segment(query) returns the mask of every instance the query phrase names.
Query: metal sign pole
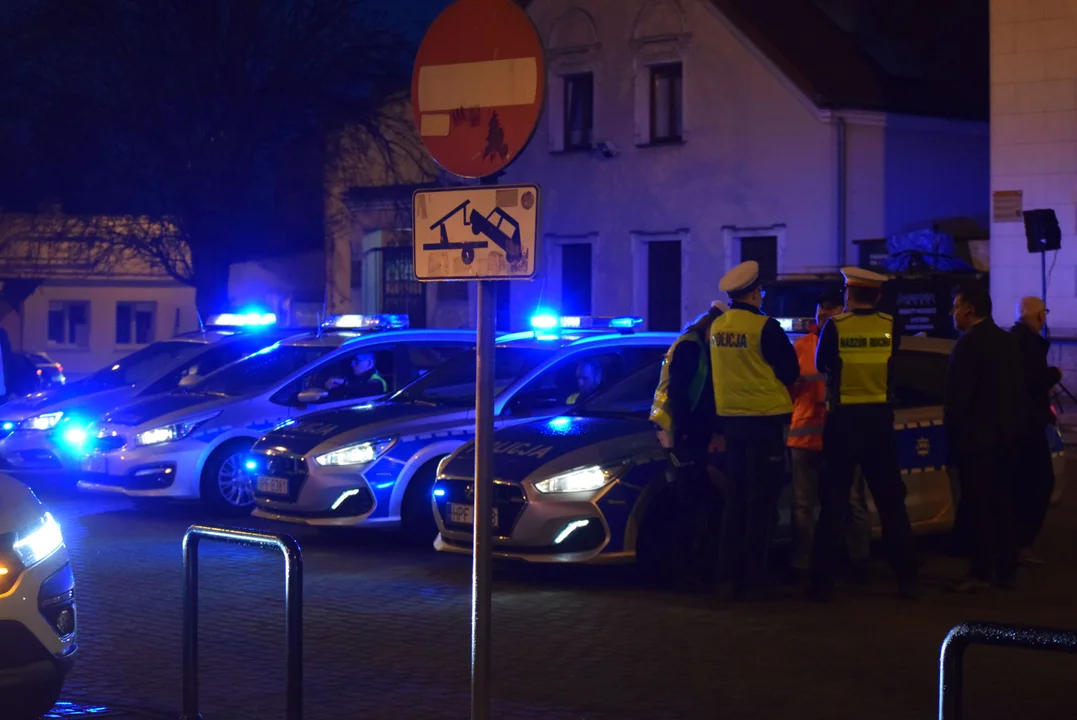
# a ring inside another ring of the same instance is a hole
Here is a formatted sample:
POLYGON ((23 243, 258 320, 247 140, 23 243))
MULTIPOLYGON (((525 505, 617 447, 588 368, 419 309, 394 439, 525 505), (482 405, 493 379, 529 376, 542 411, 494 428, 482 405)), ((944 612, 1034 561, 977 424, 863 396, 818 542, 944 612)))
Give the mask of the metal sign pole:
MULTIPOLYGON (((471 720, 487 720, 490 716, 490 677, 492 589, 491 584, 491 539, 493 480, 493 393, 496 310, 496 285, 492 280, 479 281, 476 380, 475 495, 474 516, 472 595, 472 701, 471 720)), ((497 175, 482 180, 483 185, 497 185, 497 175)))

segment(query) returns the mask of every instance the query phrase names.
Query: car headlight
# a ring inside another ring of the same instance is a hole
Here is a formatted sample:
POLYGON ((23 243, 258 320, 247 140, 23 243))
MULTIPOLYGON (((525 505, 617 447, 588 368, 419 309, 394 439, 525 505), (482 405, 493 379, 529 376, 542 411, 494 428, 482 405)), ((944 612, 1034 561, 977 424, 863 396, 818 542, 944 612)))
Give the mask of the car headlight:
POLYGON ((139 433, 134 436, 135 445, 142 446, 161 444, 175 441, 186 437, 198 427, 220 413, 215 413, 211 415, 155 428, 139 433))
POLYGON ((48 557, 63 545, 63 540, 61 528, 50 513, 46 512, 42 518, 32 526, 17 533, 13 548, 15 554, 24 567, 28 568, 42 561, 48 557))
POLYGON ((534 483, 535 489, 541 493, 569 493, 595 491, 604 487, 621 476, 627 465, 623 464, 604 467, 595 465, 578 468, 550 477, 534 483))
POLYGON ((381 457, 395 443, 395 438, 375 440, 348 445, 324 454, 314 457, 315 463, 322 466, 351 466, 367 464, 381 457))
POLYGON ((41 414, 27 419, 18 424, 21 429, 37 430, 51 430, 60 421, 65 413, 59 412, 53 412, 41 414))

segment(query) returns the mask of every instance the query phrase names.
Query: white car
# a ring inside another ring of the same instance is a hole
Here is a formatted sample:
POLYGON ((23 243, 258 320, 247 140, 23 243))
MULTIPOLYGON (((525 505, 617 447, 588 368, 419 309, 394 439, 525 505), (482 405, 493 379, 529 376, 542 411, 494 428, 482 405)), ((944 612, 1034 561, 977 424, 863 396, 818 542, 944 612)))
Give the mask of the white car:
POLYGON ((466 330, 419 330, 395 329, 405 322, 397 315, 379 325, 378 316, 344 316, 331 321, 331 328, 362 326, 370 331, 329 331, 288 338, 212 374, 194 386, 144 400, 107 414, 92 426, 79 489, 119 493, 141 498, 200 499, 215 510, 226 512, 247 512, 254 502, 245 457, 256 440, 273 426, 317 408, 345 407, 394 392, 456 353, 475 347, 475 332, 466 330), (359 362, 370 356, 385 388, 374 390, 372 385, 346 385, 353 373, 353 362, 359 362))
POLYGON ((76 648, 76 619, 73 575, 59 525, 28 487, 8 475, 0 474, 0 716, 7 720, 35 720, 51 709, 59 697, 65 677, 72 665, 76 648))
POLYGON ((218 324, 205 332, 192 333, 148 345, 79 381, 23 397, 0 406, 0 468, 23 480, 61 475, 79 470, 88 424, 106 412, 137 399, 171 391, 182 384, 187 384, 295 332, 268 327, 244 332, 238 327, 226 328, 218 324))
MULTIPOLYGON (((470 352, 450 360, 383 403, 311 414, 266 433, 255 445, 249 458, 256 476, 254 516, 284 522, 324 527, 349 527, 359 525, 400 526, 413 541, 429 544, 437 533, 430 502, 438 462, 474 437, 476 353, 470 352)), ((673 333, 632 332, 639 318, 572 318, 566 332, 537 332, 501 336, 494 351, 495 427, 500 428, 562 413, 579 401, 578 373, 587 365, 600 370, 599 385, 603 387, 650 361, 660 359, 677 336, 673 333)), ((507 452, 527 452, 522 446, 507 452)))

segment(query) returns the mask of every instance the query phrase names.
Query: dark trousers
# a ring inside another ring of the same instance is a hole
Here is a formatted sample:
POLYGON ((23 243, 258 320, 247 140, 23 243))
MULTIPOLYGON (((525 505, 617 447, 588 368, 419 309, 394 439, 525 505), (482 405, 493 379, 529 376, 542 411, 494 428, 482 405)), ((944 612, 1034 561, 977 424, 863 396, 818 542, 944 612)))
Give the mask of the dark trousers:
POLYGON ((1018 445, 1017 462, 1014 477, 1014 504, 1016 524, 1016 540, 1019 548, 1031 548, 1042 529, 1054 489, 1055 480, 1050 448, 1045 431, 1027 435, 1018 445))
POLYGON ((1014 508, 1013 455, 1005 452, 978 452, 963 455, 957 459, 961 495, 959 511, 967 532, 970 561, 970 575, 983 582, 1005 581, 1015 579, 1018 565, 1018 548, 1014 508))
POLYGON ((716 491, 711 482, 707 462, 706 447, 697 452, 674 451, 667 464, 667 480, 671 483, 675 510, 671 531, 673 538, 672 568, 675 582, 680 586, 698 588, 711 585, 715 579, 715 548, 718 536, 720 519, 716 510, 716 491))
POLYGON ((906 490, 897 459, 893 425, 893 410, 881 405, 839 407, 831 411, 826 420, 823 443, 823 465, 819 490, 820 512, 812 549, 811 570, 812 584, 821 589, 832 587, 843 546, 843 532, 849 521, 850 505, 849 500, 857 466, 859 466, 876 505, 882 527, 882 539, 889 563, 902 582, 912 580, 918 572, 913 552, 912 531, 905 504, 906 490))
POLYGON ((722 579, 729 581, 737 593, 761 590, 766 583, 767 557, 777 514, 777 503, 785 476, 786 463, 785 430, 789 418, 785 416, 770 417, 726 417, 724 428, 726 447, 724 462, 727 483, 719 551, 719 566, 722 579))

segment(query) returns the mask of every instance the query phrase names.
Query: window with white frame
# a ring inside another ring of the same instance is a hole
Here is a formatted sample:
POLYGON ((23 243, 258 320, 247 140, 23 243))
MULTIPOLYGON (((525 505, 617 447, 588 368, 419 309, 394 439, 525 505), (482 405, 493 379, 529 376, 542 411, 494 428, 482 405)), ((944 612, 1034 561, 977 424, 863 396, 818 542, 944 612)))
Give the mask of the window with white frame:
POLYGON ((155 340, 155 326, 156 302, 118 302, 116 306, 116 328, 115 341, 117 345, 147 345, 155 340))
POLYGON ((650 143, 655 144, 680 142, 683 138, 683 77, 682 64, 678 62, 651 66, 650 71, 650 143))
POLYGON ((89 347, 90 302, 86 301, 49 301, 47 324, 47 335, 48 345, 54 347, 85 348, 89 347))
POLYGON ((593 139, 594 77, 592 72, 568 75, 563 78, 564 88, 564 133, 563 146, 565 150, 591 149, 593 139))

